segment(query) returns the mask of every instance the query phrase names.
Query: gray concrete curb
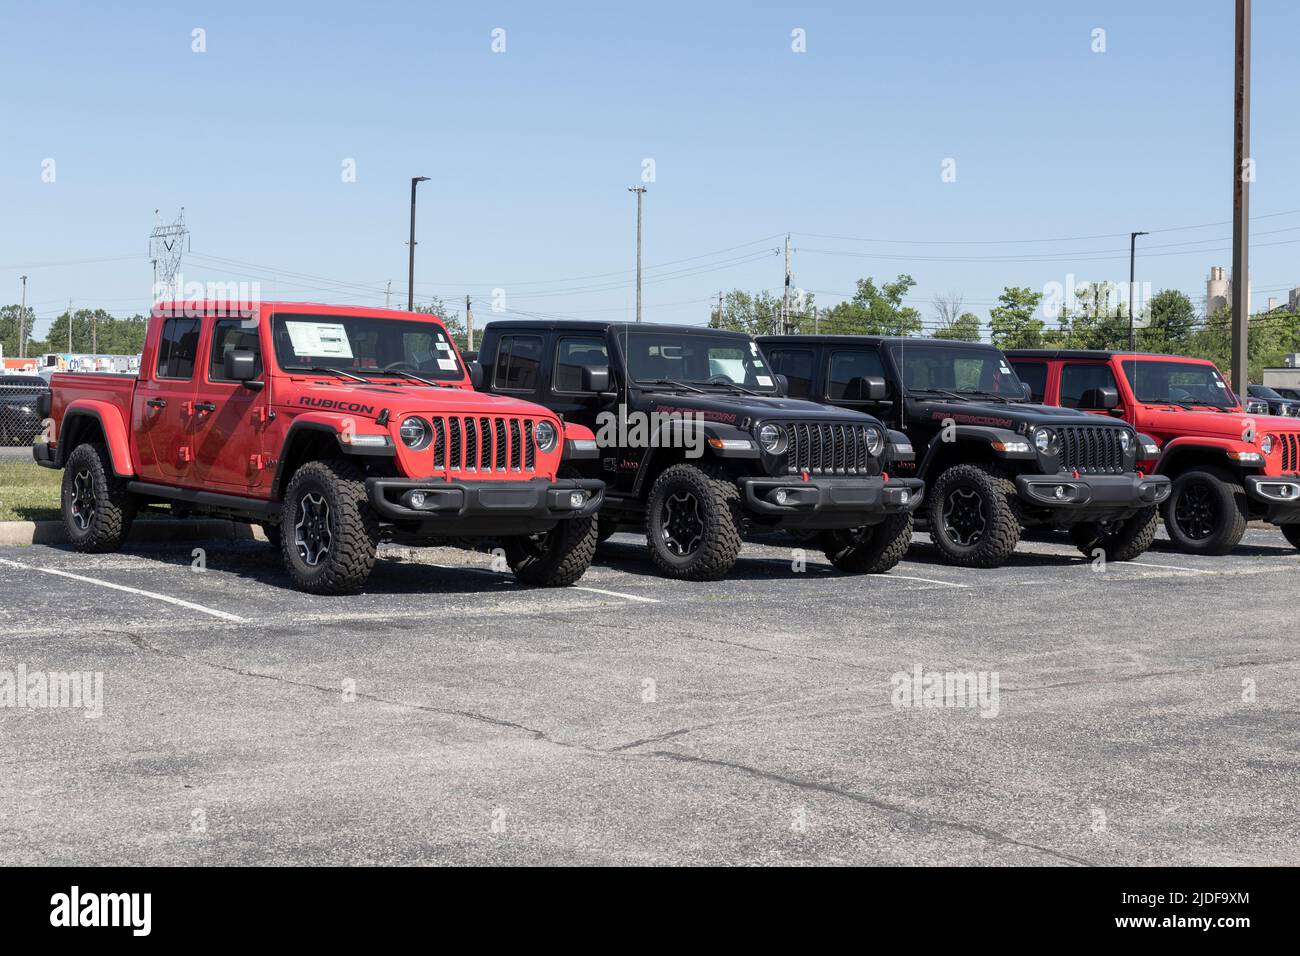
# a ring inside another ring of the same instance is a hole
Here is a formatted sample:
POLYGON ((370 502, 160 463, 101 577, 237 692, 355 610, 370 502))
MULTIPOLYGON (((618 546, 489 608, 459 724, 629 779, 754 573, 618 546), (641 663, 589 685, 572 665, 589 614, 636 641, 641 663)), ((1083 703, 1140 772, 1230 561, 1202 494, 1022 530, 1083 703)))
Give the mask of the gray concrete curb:
MULTIPOLYGON (((233 521, 218 519, 156 520, 144 519, 133 522, 128 541, 135 543, 153 543, 195 540, 266 540, 259 528, 233 521)), ((23 546, 35 544, 57 544, 67 542, 63 524, 59 521, 0 521, 0 546, 23 546)))

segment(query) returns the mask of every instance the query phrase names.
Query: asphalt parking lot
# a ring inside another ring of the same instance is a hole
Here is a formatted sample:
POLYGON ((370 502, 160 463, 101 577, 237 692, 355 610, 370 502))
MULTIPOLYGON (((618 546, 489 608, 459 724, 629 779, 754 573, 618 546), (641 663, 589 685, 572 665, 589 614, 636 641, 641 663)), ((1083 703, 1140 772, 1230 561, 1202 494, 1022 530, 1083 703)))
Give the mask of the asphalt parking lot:
POLYGON ((978 572, 940 565, 922 534, 893 574, 868 578, 839 575, 815 552, 798 572, 788 542, 750 542, 731 580, 691 585, 656 578, 636 536, 616 535, 578 587, 546 592, 519 587, 483 553, 386 547, 365 595, 318 598, 292 591, 270 547, 256 540, 205 545, 206 570, 195 570, 192 542, 91 557, 48 546, 0 549, 0 668, 103 673, 103 716, 91 720, 75 709, 0 708, 0 864, 436 864, 451 863, 1300 864, 1300 616, 1295 609, 1300 557, 1275 530, 1252 530, 1234 556, 1198 560, 1157 545, 1137 562, 1097 570, 1062 539, 1025 541, 1008 567, 978 572), (996 675, 996 707, 898 707, 892 675, 916 670, 996 675))

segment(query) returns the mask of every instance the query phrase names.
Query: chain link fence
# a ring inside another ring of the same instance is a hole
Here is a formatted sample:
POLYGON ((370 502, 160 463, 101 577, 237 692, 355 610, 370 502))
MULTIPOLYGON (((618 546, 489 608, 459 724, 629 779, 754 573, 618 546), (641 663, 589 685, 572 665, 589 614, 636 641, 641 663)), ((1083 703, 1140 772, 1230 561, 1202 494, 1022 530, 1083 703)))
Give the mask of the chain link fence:
POLYGON ((43 432, 43 420, 38 405, 40 398, 49 393, 49 386, 40 376, 27 376, 7 375, 0 379, 0 447, 30 447, 43 432))

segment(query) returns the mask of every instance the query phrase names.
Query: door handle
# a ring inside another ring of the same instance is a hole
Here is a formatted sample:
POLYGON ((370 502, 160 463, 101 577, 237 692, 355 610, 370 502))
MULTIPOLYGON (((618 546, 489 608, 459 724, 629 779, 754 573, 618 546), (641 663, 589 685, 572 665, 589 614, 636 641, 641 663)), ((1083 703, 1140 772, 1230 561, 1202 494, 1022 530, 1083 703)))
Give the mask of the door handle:
POLYGON ((154 398, 146 401, 147 406, 158 409, 165 408, 167 404, 166 400, 154 398))
POLYGON ((209 402, 197 402, 193 405, 196 412, 211 412, 215 411, 217 407, 215 403, 209 402))

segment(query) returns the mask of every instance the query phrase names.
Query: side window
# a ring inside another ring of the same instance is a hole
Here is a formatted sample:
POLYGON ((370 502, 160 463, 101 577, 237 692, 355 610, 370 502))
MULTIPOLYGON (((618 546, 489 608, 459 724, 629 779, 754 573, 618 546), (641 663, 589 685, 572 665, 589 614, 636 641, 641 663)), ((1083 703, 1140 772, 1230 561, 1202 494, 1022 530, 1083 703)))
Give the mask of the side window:
POLYGON ((1109 365, 1092 363, 1090 364, 1067 364, 1062 367, 1060 385, 1060 404, 1064 407, 1077 408, 1083 395, 1090 390, 1105 387, 1117 389, 1116 381, 1109 365))
POLYGON ((1012 364, 1018 378, 1024 383, 1029 384, 1031 391, 1031 401, 1041 404, 1045 395, 1047 375, 1047 364, 1039 362, 1020 362, 1012 364))
POLYGON ((538 385, 543 346, 541 337, 530 335, 508 335, 502 337, 498 351, 494 371, 493 387, 505 391, 535 391, 538 385))
POLYGON ((874 350, 833 351, 830 360, 830 372, 828 386, 828 399, 840 401, 868 401, 866 379, 870 377, 885 378, 883 366, 879 352, 874 350))
POLYGON ((603 338, 593 337, 568 337, 560 337, 557 348, 553 387, 556 392, 580 392, 582 388, 582 373, 584 368, 607 367, 609 363, 606 345, 603 338))
POLYGON ((260 378, 262 373, 262 363, 257 325, 245 326, 240 319, 223 319, 216 322, 212 336, 212 346, 208 374, 208 381, 213 382, 229 381, 225 378, 224 357, 227 352, 238 349, 253 351, 255 355, 255 377, 260 378))
POLYGON ((811 395, 813 372, 813 351, 804 349, 782 349, 772 351, 769 357, 774 373, 786 376, 788 383, 788 393, 789 397, 805 398, 811 395))
POLYGON ((188 380, 192 379, 198 350, 201 322, 199 318, 170 318, 165 321, 160 337, 156 371, 157 378, 188 380))

